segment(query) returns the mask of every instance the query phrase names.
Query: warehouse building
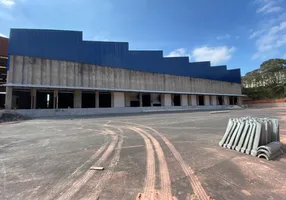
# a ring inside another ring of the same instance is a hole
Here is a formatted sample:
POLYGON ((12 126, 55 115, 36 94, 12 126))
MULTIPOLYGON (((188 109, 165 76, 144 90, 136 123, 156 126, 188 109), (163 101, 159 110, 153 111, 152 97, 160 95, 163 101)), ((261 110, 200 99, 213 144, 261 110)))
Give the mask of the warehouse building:
POLYGON ((2 37, 0 35, 0 109, 3 109, 5 104, 5 96, 6 92, 5 87, 2 86, 6 83, 7 72, 8 54, 8 38, 2 37))
POLYGON ((109 108, 115 110, 119 108, 153 108, 180 107, 185 108, 210 106, 217 107, 224 105, 230 105, 241 104, 241 82, 240 69, 227 70, 226 66, 211 66, 211 62, 189 62, 189 57, 163 57, 163 51, 140 51, 130 50, 127 42, 111 42, 83 41, 82 32, 72 31, 46 30, 20 29, 11 29, 9 41, 9 64, 6 88, 6 101, 5 105, 7 109, 49 109, 53 110, 77 108, 83 110, 87 107, 95 112, 103 108, 109 108))

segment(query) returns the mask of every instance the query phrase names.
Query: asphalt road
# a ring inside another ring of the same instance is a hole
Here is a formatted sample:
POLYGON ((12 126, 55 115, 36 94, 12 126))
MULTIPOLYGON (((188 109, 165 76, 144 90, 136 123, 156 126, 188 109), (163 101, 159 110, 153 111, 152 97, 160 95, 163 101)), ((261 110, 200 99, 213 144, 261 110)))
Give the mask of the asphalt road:
POLYGON ((286 158, 285 154, 276 161, 268 161, 219 147, 218 144, 224 133, 229 118, 242 116, 275 117, 280 118, 280 132, 282 141, 286 143, 286 109, 279 109, 258 109, 230 111, 230 113, 210 114, 206 112, 189 112, 120 116, 44 119, 31 120, 17 123, 0 124, 0 199, 6 200, 23 199, 38 199, 42 200, 55 199, 72 199, 76 200, 85 199, 101 200, 105 199, 140 200, 153 199, 161 200, 220 199, 266 199, 271 200, 286 199, 286 158), (103 171, 90 170, 90 166, 105 167, 103 171))

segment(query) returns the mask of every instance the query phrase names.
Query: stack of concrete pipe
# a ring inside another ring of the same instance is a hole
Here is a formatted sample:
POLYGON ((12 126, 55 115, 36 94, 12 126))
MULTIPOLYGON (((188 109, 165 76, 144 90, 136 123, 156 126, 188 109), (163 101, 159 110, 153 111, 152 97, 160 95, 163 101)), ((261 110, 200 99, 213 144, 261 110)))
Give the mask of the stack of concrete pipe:
POLYGON ((258 156, 260 158, 265 158, 269 160, 273 159, 283 153, 282 148, 282 144, 280 143, 279 130, 279 124, 277 119, 265 118, 241 117, 243 118, 231 118, 228 123, 226 131, 222 139, 219 143, 219 145, 225 148, 231 149, 254 156, 258 156))

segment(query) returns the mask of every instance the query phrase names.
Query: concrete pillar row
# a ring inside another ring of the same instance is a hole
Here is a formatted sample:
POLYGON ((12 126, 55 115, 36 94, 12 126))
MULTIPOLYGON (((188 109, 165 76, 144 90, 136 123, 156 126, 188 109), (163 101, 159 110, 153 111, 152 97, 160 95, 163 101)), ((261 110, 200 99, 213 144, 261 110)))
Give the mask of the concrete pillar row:
POLYGON ((181 106, 188 106, 188 95, 181 95, 181 106))
POLYGON ((142 93, 139 93, 139 95, 140 107, 144 107, 143 106, 142 93))
POLYGON ((237 102, 239 106, 242 106, 243 105, 242 98, 243 97, 237 97, 237 102))
POLYGON ((213 106, 216 106, 217 104, 217 96, 211 96, 211 101, 213 106))
POLYGON ((125 107, 125 96, 124 92, 113 92, 113 95, 114 107, 125 107))
POLYGON ((224 96, 224 105, 229 105, 229 97, 228 96, 224 96))
POLYGON ((6 91, 5 102, 5 108, 8 109, 12 109, 12 100, 13 88, 11 87, 6 87, 6 91))
POLYGON ((204 97, 204 104, 205 106, 209 106, 210 104, 210 96, 206 95, 204 97))
POLYGON ((163 106, 172 106, 172 103, 171 94, 162 94, 162 98, 163 96, 162 100, 163 106))
POLYGON ((197 96, 195 95, 191 95, 191 106, 197 106, 197 96))
POLYGON ((58 109, 58 89, 54 89, 54 98, 53 105, 53 109, 58 109))
POLYGON ((95 91, 95 104, 96 106, 94 107, 99 108, 99 91, 95 91))
POLYGON ((36 109, 36 105, 37 99, 36 101, 37 95, 37 89, 36 88, 32 88, 31 91, 31 109, 36 109))
POLYGON ((75 90, 74 93, 74 108, 82 108, 82 91, 80 90, 75 90))

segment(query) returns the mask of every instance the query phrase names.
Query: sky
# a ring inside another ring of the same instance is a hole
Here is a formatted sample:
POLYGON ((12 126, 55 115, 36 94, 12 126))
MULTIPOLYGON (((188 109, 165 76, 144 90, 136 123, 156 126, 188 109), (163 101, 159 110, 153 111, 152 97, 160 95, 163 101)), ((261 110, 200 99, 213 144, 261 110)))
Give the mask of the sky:
POLYGON ((248 72, 258 68, 262 62, 272 58, 286 58, 286 0, 0 0, 0 35, 9 37, 10 28, 26 28, 72 30, 83 31, 83 40, 112 41, 129 42, 129 50, 163 50, 165 56, 188 56, 190 62, 203 61, 211 61, 212 66, 221 65, 227 65, 229 69, 240 68, 243 75, 248 72))

